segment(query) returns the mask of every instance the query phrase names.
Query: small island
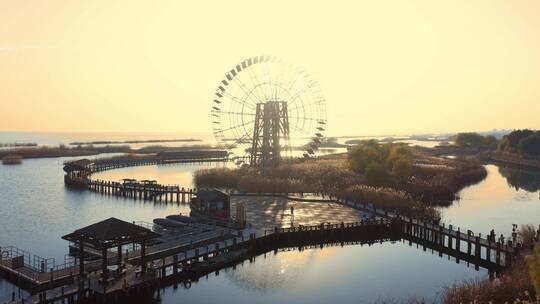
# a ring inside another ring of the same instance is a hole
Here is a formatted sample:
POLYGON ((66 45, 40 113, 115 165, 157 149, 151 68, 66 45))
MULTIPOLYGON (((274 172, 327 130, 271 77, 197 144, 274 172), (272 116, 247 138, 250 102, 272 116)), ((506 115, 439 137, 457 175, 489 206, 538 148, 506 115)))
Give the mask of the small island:
POLYGON ((21 164, 23 159, 22 156, 18 155, 7 155, 2 158, 2 164, 5 165, 14 165, 21 164))

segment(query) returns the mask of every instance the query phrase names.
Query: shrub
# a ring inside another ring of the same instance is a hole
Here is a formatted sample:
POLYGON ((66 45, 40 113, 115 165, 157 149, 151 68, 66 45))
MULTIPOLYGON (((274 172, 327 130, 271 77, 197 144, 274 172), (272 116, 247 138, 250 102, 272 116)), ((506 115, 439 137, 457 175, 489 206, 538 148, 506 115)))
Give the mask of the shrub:
POLYGON ((529 274, 537 296, 536 300, 540 300, 538 296, 539 294, 540 296, 540 245, 537 244, 534 248, 533 254, 525 258, 528 266, 529 274))
POLYGON ((526 156, 540 156, 540 131, 534 134, 524 138, 519 141, 518 146, 518 151, 521 155, 526 156))
POLYGON ((498 145, 498 150, 500 151, 514 153, 518 153, 518 146, 521 140, 534 134, 534 131, 527 129, 522 130, 515 130, 508 134, 504 136, 501 140, 498 145))
POLYGON ((537 241, 536 238, 536 232, 534 226, 530 224, 526 224, 528 225, 521 225, 519 231, 518 229, 518 234, 522 241, 524 247, 529 248, 537 241))
POLYGON ((375 185, 381 185, 386 184, 389 178, 389 175, 386 169, 381 163, 377 162, 374 161, 369 164, 368 165, 365 170, 365 176, 368 182, 369 183, 375 185))
POLYGON ((349 163, 353 171, 357 173, 364 173, 370 163, 379 163, 383 161, 383 151, 378 143, 374 140, 369 140, 367 141, 363 141, 359 144, 352 148, 349 154, 349 163))
POLYGON ((402 183, 404 183, 409 176, 412 175, 412 166, 410 160, 409 160, 404 157, 399 157, 393 162, 392 169, 392 174, 402 183))
POLYGON ((391 185, 394 180, 392 176, 401 181, 405 180, 412 172, 411 167, 412 154, 410 150, 405 144, 389 143, 381 145, 372 139, 367 141, 362 141, 349 152, 348 161, 350 168, 355 172, 364 175, 369 183, 375 185, 391 185), (396 162, 400 163, 396 166, 394 166, 396 162))

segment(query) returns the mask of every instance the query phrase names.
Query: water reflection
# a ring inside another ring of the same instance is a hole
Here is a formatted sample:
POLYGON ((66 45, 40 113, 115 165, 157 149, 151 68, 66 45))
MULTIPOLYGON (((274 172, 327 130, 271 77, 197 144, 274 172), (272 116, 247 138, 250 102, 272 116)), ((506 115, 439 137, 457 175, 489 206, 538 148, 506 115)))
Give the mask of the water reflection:
POLYGON ((424 298, 430 302, 439 300, 446 287, 457 281, 483 278, 487 276, 487 270, 475 271, 473 267, 468 268, 464 262, 456 263, 453 259, 441 258, 436 254, 400 242, 394 243, 386 242, 369 245, 352 245, 341 247, 326 247, 318 249, 272 252, 256 257, 254 262, 246 261, 242 264, 210 275, 192 284, 189 290, 182 288, 167 288, 162 295, 162 303, 209 303, 223 301, 238 303, 328 303, 337 302, 341 303, 371 303, 379 301, 406 300, 410 298, 424 298))
POLYGON ((540 170, 525 169, 510 167, 500 166, 498 170, 501 175, 507 179, 508 185, 518 190, 522 189, 531 192, 535 192, 540 190, 540 170))
POLYGON ((460 199, 455 201, 450 207, 440 209, 445 223, 472 230, 477 233, 488 233, 492 228, 498 233, 511 234, 512 224, 532 224, 536 226, 540 223, 540 193, 538 185, 538 173, 520 169, 500 167, 496 165, 486 165, 487 177, 481 182, 463 189, 459 194, 460 199))

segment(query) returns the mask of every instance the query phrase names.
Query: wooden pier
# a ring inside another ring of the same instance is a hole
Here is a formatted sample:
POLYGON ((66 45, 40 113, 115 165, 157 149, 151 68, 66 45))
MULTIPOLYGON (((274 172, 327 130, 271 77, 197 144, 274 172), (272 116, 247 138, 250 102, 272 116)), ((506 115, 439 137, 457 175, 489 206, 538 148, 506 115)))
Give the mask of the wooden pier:
POLYGON ((197 189, 187 188, 176 185, 167 185, 159 184, 153 180, 145 180, 139 181, 132 179, 124 179, 120 182, 114 181, 108 181, 92 179, 92 174, 103 171, 134 166, 142 166, 163 164, 184 163, 224 162, 229 160, 225 158, 185 159, 169 159, 165 158, 145 159, 113 159, 108 159, 92 161, 83 159, 66 163, 64 167, 65 174, 64 179, 66 186, 88 190, 102 194, 121 197, 168 203, 189 203, 194 194, 196 194, 197 189))
POLYGON ((379 218, 389 220, 398 223, 402 226, 402 231, 401 238, 411 241, 413 243, 420 244, 424 247, 455 257, 457 261, 463 260, 476 266, 488 269, 493 268, 505 268, 511 266, 513 260, 519 255, 520 245, 515 242, 515 240, 507 239, 505 243, 501 243, 490 240, 486 237, 482 237, 481 233, 476 234, 470 230, 439 223, 429 219, 422 220, 409 217, 402 215, 383 209, 377 208, 370 204, 352 201, 328 196, 319 198, 315 198, 304 195, 281 193, 261 193, 257 194, 251 193, 235 193, 234 196, 267 196, 284 198, 299 201, 313 202, 315 201, 336 203, 374 215, 379 218))
POLYGON ((123 277, 104 287, 99 283, 100 277, 99 271, 105 265, 100 261, 84 262, 84 271, 96 273, 80 279, 78 264, 62 269, 41 272, 39 269, 32 268, 23 270, 11 268, 15 257, 2 259, 0 263, 0 272, 10 272, 20 279, 23 275, 28 283, 35 284, 30 290, 36 293, 31 300, 35 303, 51 303, 62 300, 74 300, 78 297, 87 297, 115 299, 131 295, 140 292, 141 288, 158 288, 163 285, 176 283, 190 277, 185 271, 191 265, 224 253, 245 248, 249 249, 249 258, 266 252, 289 248, 303 248, 322 247, 326 244, 362 244, 387 241, 404 241, 423 249, 453 258, 458 262, 463 261, 475 265, 475 269, 487 268, 492 276, 510 266, 519 253, 518 249, 510 245, 491 242, 481 236, 462 232, 454 228, 397 216, 391 216, 351 223, 329 224, 283 228, 276 228, 262 232, 248 229, 238 231, 230 230, 226 232, 210 232, 198 240, 168 242, 147 247, 144 261, 152 263, 147 276, 138 276, 141 266, 141 250, 131 252, 121 261, 113 254, 107 255, 107 265, 113 265, 124 262, 127 266, 127 272, 123 277), (126 291, 124 278, 130 287, 126 291))
POLYGON ((118 182, 88 179, 86 183, 87 189, 91 191, 106 195, 152 201, 170 203, 189 203, 192 197, 197 193, 197 189, 186 188, 175 185, 164 185, 158 184, 153 181, 147 181, 125 180, 122 182, 118 182))

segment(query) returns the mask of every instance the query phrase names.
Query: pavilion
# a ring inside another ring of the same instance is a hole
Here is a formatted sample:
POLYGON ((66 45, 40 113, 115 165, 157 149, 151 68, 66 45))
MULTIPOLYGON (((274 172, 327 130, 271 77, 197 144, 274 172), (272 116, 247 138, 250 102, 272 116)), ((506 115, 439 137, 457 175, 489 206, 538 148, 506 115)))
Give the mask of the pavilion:
POLYGON ((140 255, 141 261, 141 271, 144 278, 146 271, 146 265, 145 261, 146 249, 146 244, 150 241, 160 237, 160 235, 146 228, 112 217, 102 221, 77 230, 61 238, 79 245, 80 256, 79 269, 79 274, 84 278, 84 251, 86 246, 101 251, 102 265, 102 281, 105 287, 108 277, 108 268, 107 250, 111 248, 117 247, 117 262, 119 266, 122 264, 122 246, 128 244, 139 244, 141 247, 140 255))
POLYGON ((92 172, 92 167, 95 163, 93 161, 86 159, 81 159, 79 160, 73 161, 65 163, 63 169, 66 174, 64 178, 66 185, 76 187, 85 187, 87 178, 92 172))

